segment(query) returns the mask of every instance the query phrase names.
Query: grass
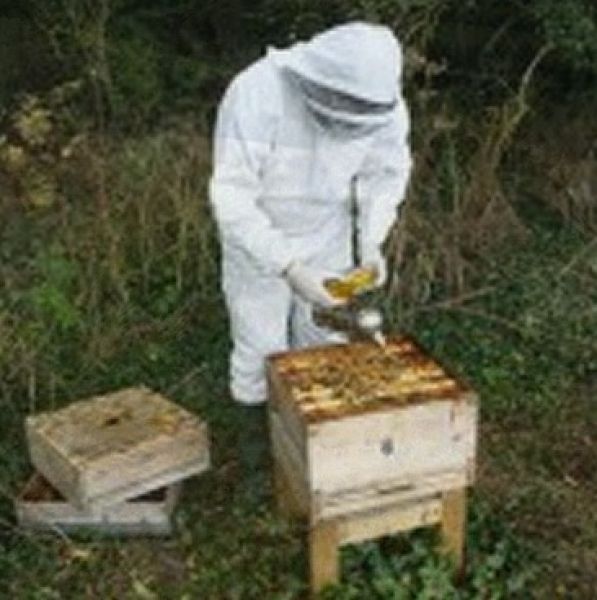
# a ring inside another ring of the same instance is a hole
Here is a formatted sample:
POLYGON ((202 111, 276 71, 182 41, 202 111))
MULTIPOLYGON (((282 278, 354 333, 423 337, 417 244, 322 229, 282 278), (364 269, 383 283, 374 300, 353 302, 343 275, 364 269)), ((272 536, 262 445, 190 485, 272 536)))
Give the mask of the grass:
MULTIPOLYGON (((0 473, 0 598, 37 599, 286 599, 306 597, 306 558, 302 530, 278 519, 273 508, 267 435, 263 411, 245 411, 233 405, 227 394, 226 367, 228 344, 225 313, 220 299, 189 295, 187 302, 175 303, 155 321, 162 324, 131 336, 128 346, 118 345, 90 367, 66 347, 47 345, 44 358, 54 371, 56 386, 51 402, 46 396, 48 385, 34 395, 22 383, 1 399, 0 452, 3 461, 0 473), (213 470, 187 484, 176 518, 177 533, 172 539, 124 541, 30 533, 14 525, 12 498, 29 472, 22 422, 34 399, 36 408, 61 405, 81 396, 142 381, 206 418, 214 439, 213 470)), ((434 551, 433 536, 424 532, 349 548, 343 552, 343 584, 324 593, 326 598, 576 598, 594 598, 597 587, 597 531, 595 449, 596 356, 592 335, 595 323, 594 253, 586 239, 569 229, 538 225, 527 245, 495 257, 478 283, 492 291, 472 299, 414 310, 408 315, 393 314, 394 324, 412 332, 440 358, 470 380, 482 396, 479 471, 469 518, 469 563, 464 585, 453 587, 447 566, 434 551)), ((55 333, 66 343, 77 332, 55 333)))

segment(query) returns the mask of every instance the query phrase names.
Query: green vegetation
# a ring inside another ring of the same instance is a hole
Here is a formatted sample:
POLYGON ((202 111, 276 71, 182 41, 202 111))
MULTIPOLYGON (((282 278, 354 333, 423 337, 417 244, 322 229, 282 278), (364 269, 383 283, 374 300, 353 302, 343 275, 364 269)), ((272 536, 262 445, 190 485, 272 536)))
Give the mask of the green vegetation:
POLYGON ((455 587, 428 531, 346 549, 343 555, 343 584, 324 593, 327 598, 431 599, 594 598, 597 587, 596 422, 594 403, 597 390, 597 172, 595 164, 596 18, 593 2, 581 0, 520 2, 409 0, 334 0, 322 6, 302 1, 217 2, 104 0, 29 1, 0 7, 0 288, 0 597, 22 599, 286 599, 306 596, 303 531, 280 520, 273 509, 266 427, 262 411, 242 412, 227 396, 227 325, 218 282, 218 246, 205 195, 210 168, 210 125, 217 100, 228 78, 269 43, 282 44, 335 22, 362 16, 394 25, 406 45, 406 92, 413 115, 416 169, 408 201, 386 248, 393 268, 389 287, 379 298, 392 329, 411 332, 445 363, 471 381, 483 399, 478 481, 470 504, 468 569, 462 586, 455 587), (144 382, 205 417, 214 433, 213 470, 185 487, 174 539, 121 541, 26 532, 14 523, 12 500, 29 472, 22 420, 29 412, 57 407, 90 394, 144 382))

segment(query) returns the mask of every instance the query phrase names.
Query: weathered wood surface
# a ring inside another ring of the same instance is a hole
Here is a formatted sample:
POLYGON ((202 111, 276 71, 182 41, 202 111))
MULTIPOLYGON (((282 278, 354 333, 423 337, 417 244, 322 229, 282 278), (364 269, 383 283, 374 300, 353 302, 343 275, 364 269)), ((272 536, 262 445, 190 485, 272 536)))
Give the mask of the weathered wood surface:
POLYGON ((320 592, 326 585, 335 583, 339 580, 340 572, 339 555, 338 557, 339 545, 338 528, 336 523, 332 521, 319 523, 313 526, 309 532, 309 555, 310 577, 311 590, 314 595, 320 592))
POLYGON ((441 534, 442 538, 442 548, 443 552, 450 556, 454 563, 457 578, 459 578, 464 574, 465 560, 466 511, 466 489, 462 488, 457 490, 450 490, 443 493, 442 498, 441 534))
POLYGON ((289 521, 299 521, 304 519, 307 515, 304 504, 297 495, 292 479, 288 477, 287 473, 278 463, 274 463, 272 472, 276 505, 278 512, 289 521))
POLYGON ((477 438, 478 400, 470 387, 452 376, 410 339, 398 338, 390 341, 385 351, 367 342, 311 349, 277 355, 268 360, 270 394, 269 413, 277 502, 283 514, 307 518, 309 525, 310 572, 312 593, 316 593, 339 578, 338 550, 343 544, 356 543, 424 526, 439 525, 445 551, 451 553, 460 569, 463 561, 466 498, 463 490, 474 481, 477 438))
POLYGON ((312 501, 307 478, 307 471, 303 456, 290 437, 286 433, 276 412, 272 410, 270 414, 270 437, 274 459, 274 470, 276 490, 279 499, 278 506, 286 504, 290 508, 287 512, 291 515, 309 517, 312 501))
POLYGON ((339 545, 353 544, 411 530, 415 528, 434 525, 440 522, 442 515, 442 503, 439 494, 428 497, 423 497, 410 502, 402 502, 357 513, 336 519, 339 545))
MULTIPOLYGON (((295 495, 303 502, 312 522, 408 500, 427 494, 465 487, 474 481, 477 435, 478 408, 475 394, 463 384, 461 393, 439 400, 433 394, 423 398, 422 393, 416 403, 386 403, 371 410, 363 405, 359 413, 354 405, 350 414, 341 410, 335 420, 329 415, 320 421, 309 421, 300 416, 301 401, 297 401, 293 391, 292 376, 288 382, 288 362, 278 372, 275 360, 270 363, 270 384, 271 402, 269 407, 272 448, 275 457, 285 465, 295 495)), ((297 353, 303 380, 307 379, 308 350, 297 353)), ((350 353, 351 348, 332 347, 325 351, 350 353)), ((318 366, 318 358, 324 349, 313 349, 318 366)), ((431 364, 418 357, 417 363, 431 364)), ((283 354, 282 358, 295 358, 290 354, 283 354)), ((416 381, 408 385, 416 390, 416 381)), ((366 379, 373 386, 374 380, 366 379)))
POLYGON ((310 427, 308 443, 308 475, 313 491, 325 494, 344 489, 365 488, 385 480, 411 482, 415 485, 418 480, 437 473, 464 471, 472 478, 476 446, 476 405, 468 400, 435 401, 328 421, 310 427))
POLYGON ((154 491, 134 499, 95 511, 81 509, 66 501, 59 491, 54 488, 37 472, 29 480, 15 501, 15 513, 20 526, 33 530, 52 531, 58 530, 66 532, 93 531, 102 534, 125 536, 132 535, 164 536, 172 534, 171 516, 178 500, 182 484, 178 483, 154 491))
POLYGON ((132 388, 74 403, 61 410, 27 417, 26 430, 31 458, 34 465, 70 502, 83 509, 96 511, 103 506, 112 505, 205 471, 210 465, 208 431, 201 419, 147 388, 132 388))
POLYGON ((292 390, 286 383, 284 379, 283 372, 278 370, 276 362, 272 361, 268 361, 267 366, 268 386, 269 390, 268 397, 268 403, 270 414, 275 413, 277 417, 283 424, 287 434, 291 439, 297 450, 306 460, 308 431, 307 426, 302 416, 298 405, 293 399, 292 390))
POLYGON ((377 487, 354 489, 352 494, 346 491, 331 497, 313 494, 301 469, 297 449, 292 447, 292 442, 280 427, 279 420, 275 418, 271 420, 275 491, 278 509, 285 517, 306 519, 309 523, 309 545, 311 590, 315 595, 328 584, 336 583, 340 575, 338 552, 342 545, 361 542, 421 527, 439 525, 442 536, 442 549, 453 557, 458 574, 464 566, 464 552, 466 501, 466 473, 461 472, 441 474, 433 478, 420 479, 415 485, 386 487, 387 481, 377 487))
POLYGON ((383 473, 379 479, 364 486, 359 483, 359 478, 355 477, 355 484, 343 488, 324 490, 313 489, 306 464, 292 438, 288 435, 278 414, 273 409, 270 413, 270 433, 274 463, 280 471, 285 472, 286 493, 291 495, 295 504, 300 507, 299 512, 313 523, 342 516, 406 502, 447 490, 463 488, 470 480, 468 473, 461 469, 425 473, 424 476, 416 474, 392 478, 383 473))
POLYGON ((407 503, 446 490, 456 490, 467 484, 463 472, 447 472, 419 479, 416 483, 408 482, 381 482, 368 488, 342 491, 333 495, 317 494, 312 498, 311 518, 314 522, 338 517, 347 514, 354 514, 378 508, 395 505, 397 503, 407 503))
POLYGON ((442 497, 437 494, 433 496, 424 497, 412 502, 406 502, 349 515, 312 524, 309 533, 309 552, 311 591, 315 595, 327 585, 337 583, 340 578, 339 550, 344 545, 362 542, 410 530, 419 527, 435 525, 442 522, 442 497))

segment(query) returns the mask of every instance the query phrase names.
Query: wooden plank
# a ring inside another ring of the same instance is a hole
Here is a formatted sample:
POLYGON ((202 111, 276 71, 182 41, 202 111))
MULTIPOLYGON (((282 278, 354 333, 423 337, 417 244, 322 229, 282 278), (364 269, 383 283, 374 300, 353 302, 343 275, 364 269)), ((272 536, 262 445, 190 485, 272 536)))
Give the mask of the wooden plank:
POLYGON ((464 471, 474 459, 474 453, 476 432, 475 407, 472 403, 434 402, 350 417, 318 424, 309 428, 308 452, 309 480, 314 492, 324 494, 352 487, 365 488, 385 479, 423 479, 429 474, 440 471, 464 471))
POLYGON ((463 488, 467 484, 468 475, 466 470, 432 473, 424 477, 412 477, 382 480, 365 487, 353 487, 335 491, 329 494, 316 492, 309 489, 305 476, 305 466, 298 452, 287 435, 279 418, 273 418, 271 424, 272 450, 275 461, 280 463, 282 469, 286 474, 286 485, 300 504, 303 514, 309 515, 312 522, 331 519, 344 515, 357 513, 402 502, 408 502, 446 490, 463 488))
POLYGON ((274 460, 273 471, 275 499, 277 508, 280 515, 289 520, 303 520, 306 516, 306 508, 304 504, 288 476, 280 461, 274 460))
POLYGON ((275 413, 270 413, 270 435, 275 468, 275 485, 280 487, 276 489, 278 502, 289 505, 285 508, 281 506, 282 512, 286 512, 290 515, 301 515, 305 517, 309 514, 311 504, 308 485, 305 479, 306 468, 300 453, 282 426, 282 422, 277 418, 275 413))
POLYGON ((271 410, 269 415, 270 423, 270 430, 272 438, 276 440, 276 445, 273 451, 279 450, 289 458, 293 462, 299 476, 306 481, 307 471, 306 456, 301 452, 300 448, 296 443, 296 439, 288 430, 285 422, 281 419, 279 414, 275 410, 271 410))
POLYGON ((45 475, 52 485, 71 501, 79 495, 79 487, 80 471, 75 464, 71 462, 61 449, 50 440, 46 439, 39 434, 31 420, 26 420, 26 431, 29 453, 31 461, 37 470, 45 475))
POLYGON ((15 501, 15 511, 19 525, 32 530, 75 532, 86 530, 109 535, 144 535, 159 536, 170 535, 172 531, 171 517, 179 497, 182 484, 178 483, 166 488, 161 488, 143 496, 96 511, 81 509, 66 501, 60 493, 39 474, 34 474, 30 479, 15 501))
POLYGON ((464 410, 462 417, 464 421, 463 428, 469 433, 465 438, 464 442, 466 446, 464 451, 467 458, 466 462, 467 480, 466 485, 469 486, 474 483, 476 475, 476 461, 478 442, 479 416, 479 404, 477 396, 468 400, 465 404, 458 407, 464 410))
POLYGON ((444 492, 442 496, 442 512, 440 529, 442 538, 442 550, 452 557, 455 567, 456 577, 460 578, 464 572, 465 560, 466 511, 466 488, 457 489, 444 492))
MULTIPOLYGON (((128 469, 124 473, 128 481, 124 486, 107 488, 103 493, 91 497, 81 496, 82 502, 81 506, 93 510, 99 510, 104 507, 108 507, 117 502, 123 502, 133 497, 147 493, 159 487, 167 486, 204 472, 211 466, 208 458, 204 456, 198 457, 195 452, 189 452, 190 457, 187 462, 173 467, 165 460, 158 460, 153 453, 148 459, 154 469, 149 476, 142 476, 138 470, 128 469), (163 465, 163 469, 160 473, 157 469, 163 465)), ((93 481, 93 475, 86 474, 84 481, 93 481)), ((113 478, 110 478, 110 484, 113 485, 113 478)))
POLYGON ((32 463, 71 502, 83 509, 94 510, 126 500, 206 470, 210 464, 207 426, 196 416, 146 388, 132 388, 74 403, 60 411, 27 417, 26 429, 32 463))
POLYGON ((408 503, 446 490, 459 489, 466 485, 467 479, 467 474, 465 470, 434 473, 424 478, 405 478, 394 480, 380 481, 363 488, 353 488, 337 491, 331 494, 317 493, 313 495, 311 517, 313 521, 325 520, 402 503, 408 503))
POLYGON ((438 495, 405 503, 400 503, 340 518, 337 522, 339 543, 343 545, 361 542, 409 530, 420 527, 433 525, 441 521, 442 513, 442 503, 439 493, 438 495))
POLYGON ((277 371, 272 362, 268 362, 267 366, 268 396, 269 400, 268 405, 268 411, 276 413, 283 422, 284 426, 288 433, 292 438, 302 455, 306 456, 307 430, 296 403, 292 399, 290 390, 283 380, 281 376, 277 371))
POLYGON ((337 524, 332 521, 319 523, 310 528, 309 539, 310 577, 312 594, 318 594, 326 585, 338 583, 340 570, 338 550, 339 544, 338 531, 337 524))

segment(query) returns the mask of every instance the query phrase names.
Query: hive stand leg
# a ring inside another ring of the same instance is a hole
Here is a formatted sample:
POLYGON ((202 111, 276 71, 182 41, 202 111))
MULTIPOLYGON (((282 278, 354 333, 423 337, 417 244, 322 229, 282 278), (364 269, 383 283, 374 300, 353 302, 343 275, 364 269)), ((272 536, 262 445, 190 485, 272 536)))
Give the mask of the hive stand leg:
POLYGON ((312 525, 309 534, 310 561, 311 593, 314 595, 320 592, 326 585, 337 583, 339 578, 339 553, 338 549, 339 543, 337 523, 332 522, 323 522, 312 525))
POLYGON ((465 561, 466 506, 466 488, 456 489, 442 493, 442 516, 440 525, 442 541, 442 551, 451 556, 453 560, 456 569, 455 576, 457 580, 461 579, 464 573, 465 561))

